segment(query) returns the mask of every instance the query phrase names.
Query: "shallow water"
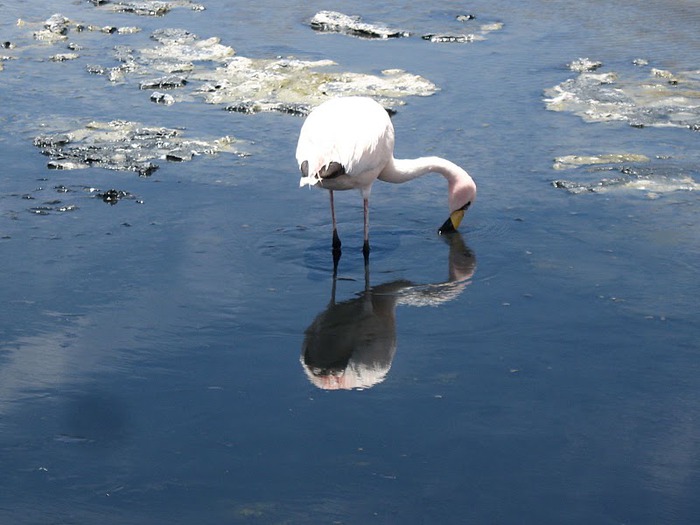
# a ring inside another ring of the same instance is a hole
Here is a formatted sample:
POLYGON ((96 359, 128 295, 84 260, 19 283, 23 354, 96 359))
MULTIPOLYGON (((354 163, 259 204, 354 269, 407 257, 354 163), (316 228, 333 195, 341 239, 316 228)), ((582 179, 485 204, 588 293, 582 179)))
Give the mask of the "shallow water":
POLYGON ((464 12, 449 2, 410 5, 351 2, 341 9, 366 21, 412 32, 411 38, 372 40, 314 32, 307 23, 325 4, 206 3, 204 12, 178 6, 161 18, 119 14, 87 2, 0 2, 0 41, 14 42, 0 72, 0 149, 4 161, 0 177, 0 296, 4 298, 0 329, 0 521, 10 523, 644 523, 693 523, 700 520, 698 301, 700 245, 697 192, 679 189, 686 177, 700 183, 698 132, 680 127, 633 127, 622 121, 588 122, 574 113, 547 111, 544 91, 576 76, 566 64, 586 56, 627 79, 641 76, 635 58, 668 71, 698 71, 700 12, 694 2, 472 2, 464 12), (446 215, 444 183, 436 175, 401 186, 375 185, 371 203, 372 254, 367 276, 362 262, 362 201, 354 192, 336 195, 344 251, 333 290, 328 199, 322 192, 299 188, 294 153, 301 118, 280 113, 239 114, 189 95, 168 106, 153 103, 135 79, 118 84, 87 72, 87 64, 115 65, 113 46, 149 47, 154 29, 184 28, 203 38, 217 37, 242 57, 335 60, 338 70, 372 74, 395 67, 426 78, 441 89, 430 97, 407 97, 395 116, 397 155, 440 154, 465 167, 477 181, 480 196, 467 215, 456 248, 434 233, 446 215), (38 135, 116 119, 183 130, 188 139, 214 140, 227 134, 241 140, 245 155, 223 152, 177 163, 156 159, 159 168, 149 177, 112 169, 51 170, 33 141, 38 135), (321 390, 307 377, 302 352, 310 326, 340 318, 330 333, 381 344, 373 381, 356 390, 321 390), (81 33, 78 60, 51 62, 66 46, 33 41, 33 27, 14 25, 18 18, 38 27, 55 12, 89 25, 142 28, 137 34, 81 33), (618 175, 623 167, 658 185, 620 184, 612 191, 571 194, 551 184, 562 178, 589 186, 618 175), (421 39, 421 34, 460 32, 471 23, 504 23, 480 42, 438 44, 421 39), (642 154, 648 161, 554 169, 556 157, 642 154), (95 196, 111 188, 130 194, 112 205, 95 196), (458 23, 453 17, 468 13, 477 19, 458 23))

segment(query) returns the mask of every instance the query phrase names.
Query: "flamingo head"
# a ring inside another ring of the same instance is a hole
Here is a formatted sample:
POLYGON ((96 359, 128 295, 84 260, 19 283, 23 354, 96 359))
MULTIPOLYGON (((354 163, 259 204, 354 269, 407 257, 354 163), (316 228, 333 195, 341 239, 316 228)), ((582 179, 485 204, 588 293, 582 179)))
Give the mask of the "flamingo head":
POLYGON ((467 210, 473 203, 476 198, 476 186, 472 178, 464 172, 464 176, 456 180, 452 179, 449 183, 449 191, 448 202, 450 211, 450 215, 437 232, 441 234, 451 233, 457 230, 463 219, 464 215, 467 210))

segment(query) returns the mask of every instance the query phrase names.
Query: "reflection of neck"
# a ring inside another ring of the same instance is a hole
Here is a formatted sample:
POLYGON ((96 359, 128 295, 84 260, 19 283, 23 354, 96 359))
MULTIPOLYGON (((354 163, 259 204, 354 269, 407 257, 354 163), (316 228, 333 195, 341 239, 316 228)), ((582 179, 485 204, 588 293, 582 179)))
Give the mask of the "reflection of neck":
POLYGON ((379 179, 386 182, 395 183, 401 183, 409 181, 429 173, 438 173, 444 176, 451 185, 465 179, 472 179, 465 170, 448 160, 435 156, 412 159, 391 159, 380 175, 379 179))

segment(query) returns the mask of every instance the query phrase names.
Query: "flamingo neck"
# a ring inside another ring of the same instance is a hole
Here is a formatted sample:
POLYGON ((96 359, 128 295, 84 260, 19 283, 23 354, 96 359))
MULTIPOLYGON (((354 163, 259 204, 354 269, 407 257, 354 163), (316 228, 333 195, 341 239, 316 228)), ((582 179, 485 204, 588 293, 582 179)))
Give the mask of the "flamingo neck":
POLYGON ((448 204, 450 213, 472 203, 476 196, 476 185, 468 173, 462 168, 448 160, 438 157, 432 156, 413 159, 391 159, 378 178, 383 181, 393 183, 402 183, 412 180, 428 173, 438 173, 444 176, 448 183, 448 204))
POLYGON ((442 175, 451 183, 455 183, 466 176, 470 178, 466 171, 450 161, 439 157, 432 156, 413 159, 392 159, 380 174, 379 179, 386 182, 395 183, 403 183, 414 179, 429 173, 438 173, 442 175))

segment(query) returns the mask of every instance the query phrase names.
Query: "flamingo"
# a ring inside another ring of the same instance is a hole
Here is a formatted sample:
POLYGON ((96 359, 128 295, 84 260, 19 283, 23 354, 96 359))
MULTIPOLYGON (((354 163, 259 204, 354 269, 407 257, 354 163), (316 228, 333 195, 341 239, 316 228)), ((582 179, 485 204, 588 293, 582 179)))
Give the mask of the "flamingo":
POLYGON ((317 107, 308 115, 301 129, 295 154, 301 171, 300 188, 306 185, 329 189, 333 234, 332 245, 335 263, 340 258, 341 243, 338 235, 334 204, 334 191, 356 189, 360 191, 364 204, 364 236, 363 253, 367 261, 370 252, 369 237, 369 198, 373 184, 377 179, 388 183, 403 183, 432 172, 442 174, 448 181, 448 203, 450 216, 438 230, 440 234, 454 232, 459 226, 466 211, 476 198, 476 184, 465 170, 448 160, 434 156, 422 157, 414 159, 394 159, 394 129, 389 115, 383 106, 369 97, 341 97, 328 100, 317 107))

